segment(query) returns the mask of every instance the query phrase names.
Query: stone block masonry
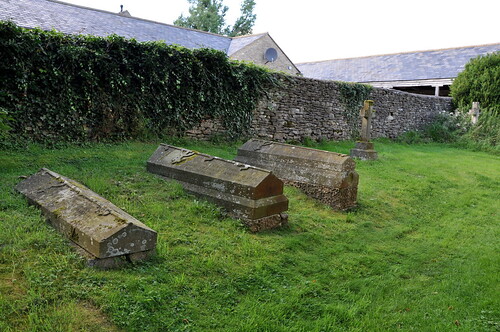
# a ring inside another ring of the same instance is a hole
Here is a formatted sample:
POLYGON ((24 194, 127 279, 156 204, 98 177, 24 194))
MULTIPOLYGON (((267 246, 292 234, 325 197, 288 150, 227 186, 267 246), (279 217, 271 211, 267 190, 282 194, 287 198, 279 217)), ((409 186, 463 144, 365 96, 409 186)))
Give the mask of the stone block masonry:
POLYGON ((28 202, 40 208, 43 214, 55 228, 83 250, 80 250, 88 260, 88 265, 105 268, 120 266, 127 262, 145 259, 156 250, 157 233, 113 204, 81 184, 47 169, 42 170, 19 183, 15 188, 19 192, 27 197, 28 202))
POLYGON ((271 171, 208 155, 164 144, 161 144, 147 162, 147 171, 161 176, 178 181, 187 191, 210 201, 224 208, 231 216, 239 219, 253 232, 279 227, 288 223, 288 216, 284 213, 288 208, 288 200, 283 194, 283 182, 274 175, 271 171))
MULTIPOLYGON (((331 140, 340 140, 357 139, 351 136, 354 128, 362 128, 358 115, 362 102, 351 116, 343 103, 337 83, 332 81, 324 81, 305 78, 290 78, 282 81, 282 86, 268 93, 267 97, 261 100, 254 114, 252 126, 253 136, 274 141, 301 141, 305 138, 331 140)), ((381 137, 394 138, 407 131, 420 129, 427 124, 431 123, 435 116, 440 112, 453 110, 450 98, 419 95, 393 90, 377 88, 373 88, 368 98, 374 101, 373 108, 376 112, 376 116, 372 122, 372 139, 381 137)))
POLYGON ((355 170, 355 163, 349 156, 332 152, 279 143, 257 139, 251 139, 238 149, 238 154, 235 160, 241 162, 269 169, 287 184, 297 187, 309 196, 314 198, 328 205, 337 210, 344 210, 354 207, 356 203, 359 176, 355 170))
POLYGON ((396 90, 377 88, 373 88, 369 98, 374 101, 373 108, 375 111, 376 117, 372 119, 371 134, 371 138, 378 138, 382 137, 395 138, 406 132, 414 130, 419 130, 433 122, 437 115, 444 112, 451 112, 454 110, 451 97, 440 97, 425 95, 414 94, 396 90))
MULTIPOLYGON (((281 86, 270 89, 265 96, 259 102, 253 113, 253 120, 249 131, 252 137, 282 142, 289 141, 301 141, 305 138, 310 138, 316 140, 339 140, 358 139, 351 134, 361 129, 361 123, 358 117, 359 110, 362 106, 362 100, 352 115, 342 101, 342 97, 337 83, 333 81, 325 81, 299 77, 283 76, 281 80, 281 86)), ((420 95, 389 89, 373 88, 368 98, 374 101, 373 107, 377 116, 373 119, 371 133, 373 138, 385 137, 390 138, 395 138, 407 131, 422 129, 426 125, 431 123, 439 112, 451 112, 453 108, 451 98, 420 95)), ((217 121, 210 127, 205 119, 202 127, 193 128, 193 133, 186 135, 199 139, 208 139, 213 135, 224 131, 217 121)))

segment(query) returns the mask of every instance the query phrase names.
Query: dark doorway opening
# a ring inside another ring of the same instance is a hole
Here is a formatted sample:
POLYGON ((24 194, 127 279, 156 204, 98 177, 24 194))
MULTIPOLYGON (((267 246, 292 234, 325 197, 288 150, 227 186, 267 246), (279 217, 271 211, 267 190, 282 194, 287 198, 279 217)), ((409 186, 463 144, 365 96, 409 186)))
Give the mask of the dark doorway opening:
MULTIPOLYGON (((433 86, 415 86, 413 87, 393 87, 393 90, 394 89, 411 93, 429 95, 435 95, 435 87, 433 86)), ((439 96, 447 97, 450 93, 450 87, 449 85, 445 85, 440 87, 439 88, 439 96)))

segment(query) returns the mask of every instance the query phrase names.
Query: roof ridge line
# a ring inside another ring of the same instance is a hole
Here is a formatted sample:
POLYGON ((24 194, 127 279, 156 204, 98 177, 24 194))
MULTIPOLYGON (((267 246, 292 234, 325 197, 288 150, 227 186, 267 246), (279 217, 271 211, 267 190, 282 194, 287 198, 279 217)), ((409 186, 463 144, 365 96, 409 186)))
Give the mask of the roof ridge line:
POLYGON ((262 32, 264 33, 260 33, 245 35, 230 37, 228 38, 235 39, 249 37, 262 36, 270 33, 267 32, 262 32))
POLYGON ((105 10, 74 4, 58 0, 44 0, 50 2, 84 9, 109 14, 122 17, 128 19, 133 19, 152 23, 164 25, 180 29, 192 31, 201 33, 221 37, 227 39, 232 39, 232 37, 227 36, 214 33, 201 30, 183 27, 178 26, 171 24, 156 21, 137 17, 133 16, 123 16, 118 13, 110 12, 105 10))
POLYGON ((354 57, 341 58, 322 60, 306 62, 300 62, 296 65, 317 63, 324 62, 342 60, 361 59, 363 58, 378 57, 390 55, 396 55, 416 53, 420 53, 440 51, 459 49, 490 46, 496 45, 500 45, 500 43, 490 43, 488 44, 483 44, 466 46, 452 47, 437 49, 423 50, 411 51, 391 53, 378 54, 374 55, 370 55, 354 57))

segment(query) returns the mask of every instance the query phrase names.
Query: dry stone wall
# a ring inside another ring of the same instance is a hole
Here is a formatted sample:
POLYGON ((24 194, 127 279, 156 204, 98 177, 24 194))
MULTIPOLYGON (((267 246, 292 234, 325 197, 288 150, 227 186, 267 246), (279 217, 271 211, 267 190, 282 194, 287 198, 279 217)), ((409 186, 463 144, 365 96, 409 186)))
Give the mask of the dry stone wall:
POLYGON ((432 122, 439 113, 454 111, 451 98, 414 94, 395 90, 379 88, 373 88, 369 98, 374 101, 373 107, 376 112, 376 116, 372 120, 372 138, 383 137, 394 138, 407 131, 419 129, 432 122))
MULTIPOLYGON (((250 129, 252 136, 276 141, 300 141, 306 138, 332 140, 340 140, 355 139, 356 129, 360 127, 359 109, 350 112, 344 105, 338 84, 332 81, 324 81, 306 78, 288 76, 282 78, 281 86, 272 89, 263 97, 254 111, 252 125, 250 129)), ((376 112, 372 124, 372 138, 386 137, 394 138, 407 131, 419 129, 433 121, 436 115, 442 112, 449 112, 453 110, 451 98, 420 95, 394 90, 378 88, 373 88, 368 98, 374 101, 373 108, 376 112)), ((206 139, 223 129, 219 126, 208 126, 206 120, 201 128, 195 128, 188 132, 188 136, 200 139, 206 139)), ((359 108, 363 107, 361 101, 359 108)))

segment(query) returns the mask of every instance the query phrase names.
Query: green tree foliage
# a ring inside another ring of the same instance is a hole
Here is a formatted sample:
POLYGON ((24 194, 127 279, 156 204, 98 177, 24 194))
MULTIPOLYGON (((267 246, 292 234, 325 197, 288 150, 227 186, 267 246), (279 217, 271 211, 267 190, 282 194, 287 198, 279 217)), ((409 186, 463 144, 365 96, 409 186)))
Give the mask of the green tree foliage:
POLYGON ((255 5, 255 0, 243 0, 241 7, 241 15, 236 21, 233 27, 226 25, 225 17, 229 7, 223 5, 222 0, 187 0, 191 5, 189 9, 189 15, 185 16, 181 15, 174 23, 174 25, 220 34, 231 36, 236 36, 250 34, 256 19, 256 16, 253 12, 255 5))
POLYGON ((478 123, 470 129, 470 130, 465 136, 473 141, 482 144, 480 145, 496 147, 496 151, 499 152, 500 134, 500 107, 490 107, 490 108, 483 110, 478 120, 478 123))
POLYGON ((174 23, 174 25, 189 28, 205 31, 218 34, 222 34, 225 30, 225 16, 229 7, 223 5, 222 0, 187 0, 191 5, 189 9, 189 15, 185 17, 182 14, 174 23))
POLYGON ((500 141, 500 52, 496 52, 488 55, 478 57, 473 59, 466 64, 464 71, 460 73, 454 81, 451 87, 451 94, 456 104, 463 113, 467 112, 472 106, 472 102, 476 101, 480 102, 481 113, 477 124, 470 129, 465 138, 490 146, 497 146, 500 141))
POLYGON ((11 132, 22 141, 26 139, 48 143, 60 141, 115 140, 163 135, 182 134, 207 118, 219 119, 227 130, 227 136, 233 138, 244 135, 250 126, 253 110, 266 86, 275 82, 276 78, 264 69, 253 65, 230 61, 225 53, 211 49, 200 49, 192 50, 159 42, 140 43, 117 36, 102 37, 66 35, 60 33, 23 29, 11 23, 0 22, 0 124, 5 125, 8 117, 14 119, 7 124, 12 128, 11 132))
POLYGON ((462 109, 470 109, 473 101, 479 101, 482 108, 500 108, 500 52, 497 52, 483 56, 480 56, 469 61, 466 65, 464 71, 461 72, 453 82, 451 89, 451 94, 458 107, 462 109))
POLYGON ((233 37, 236 36, 251 34, 253 25, 255 24, 256 16, 253 12, 255 5, 255 0, 243 0, 241 7, 241 15, 236 21, 234 25, 228 35, 233 37))
POLYGON ((13 119, 9 117, 7 111, 1 108, 0 109, 0 141, 1 141, 7 137, 8 133, 11 128, 7 123, 13 119))
POLYGON ((8 124, 9 122, 13 120, 9 115, 6 109, 4 109, 1 105, 5 104, 5 100, 6 94, 0 91, 0 142, 4 140, 8 135, 8 133, 11 128, 8 124))

